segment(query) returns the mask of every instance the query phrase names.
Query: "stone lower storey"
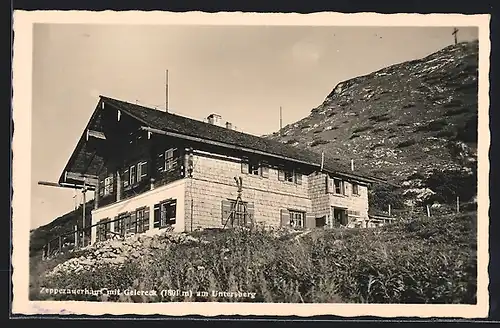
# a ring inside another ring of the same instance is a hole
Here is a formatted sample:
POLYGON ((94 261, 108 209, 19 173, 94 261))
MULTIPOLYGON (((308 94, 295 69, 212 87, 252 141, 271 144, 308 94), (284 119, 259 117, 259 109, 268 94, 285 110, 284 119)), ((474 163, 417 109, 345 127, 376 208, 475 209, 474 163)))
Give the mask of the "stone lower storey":
POLYGON ((347 225, 359 222, 363 223, 368 217, 366 212, 341 206, 334 206, 331 199, 327 197, 322 205, 318 207, 318 202, 300 194, 296 195, 279 191, 247 187, 242 189, 240 199, 237 186, 214 181, 192 178, 185 178, 103 207, 92 212, 92 224, 91 243, 118 235, 141 233, 152 234, 159 233, 165 229, 171 229, 176 232, 183 232, 209 228, 219 228, 240 225, 290 226, 298 228, 332 227, 338 224, 347 225))

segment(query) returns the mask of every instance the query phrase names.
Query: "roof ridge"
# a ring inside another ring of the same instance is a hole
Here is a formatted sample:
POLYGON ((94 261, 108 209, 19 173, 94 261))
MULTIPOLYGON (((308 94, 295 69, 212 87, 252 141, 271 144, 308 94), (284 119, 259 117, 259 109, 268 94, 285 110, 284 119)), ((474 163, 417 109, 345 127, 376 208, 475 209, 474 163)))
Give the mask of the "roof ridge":
MULTIPOLYGON (((182 120, 196 124, 202 124, 213 131, 206 131, 202 138, 213 141, 223 142, 228 145, 241 147, 243 142, 245 148, 260 151, 264 150, 270 154, 283 156, 283 153, 289 153, 286 156, 299 161, 307 162, 311 165, 320 166, 323 158, 323 168, 328 171, 354 175, 360 177, 368 178, 370 175, 364 172, 350 172, 348 163, 339 162, 336 157, 301 146, 295 147, 282 142, 266 138, 248 133, 230 129, 181 115, 171 113, 154 109, 153 108, 106 96, 101 95, 100 98, 106 101, 116 102, 118 106, 127 106, 121 110, 130 111, 129 115, 138 115, 138 113, 133 113, 134 109, 145 111, 144 115, 154 114, 164 117, 176 117, 182 120), (230 136, 227 138, 222 138, 217 136, 217 132, 223 132, 230 136), (244 138, 251 138, 245 141, 244 138), (234 140, 231 136, 236 137, 234 140)), ((178 125, 183 125, 182 122, 170 122, 172 125, 168 127, 162 126, 157 129, 167 132, 174 132, 196 137, 198 133, 184 130, 178 125)), ((148 124, 152 127, 165 122, 158 122, 153 119, 148 124)), ((143 118, 145 123, 149 118, 143 118)))

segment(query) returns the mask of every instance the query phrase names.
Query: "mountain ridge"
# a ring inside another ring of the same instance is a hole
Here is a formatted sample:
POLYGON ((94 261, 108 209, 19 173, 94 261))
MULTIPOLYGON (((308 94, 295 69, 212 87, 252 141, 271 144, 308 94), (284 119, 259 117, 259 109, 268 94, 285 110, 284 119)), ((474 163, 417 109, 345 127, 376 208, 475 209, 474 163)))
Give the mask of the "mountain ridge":
POLYGON ((421 200, 429 202, 451 202, 450 192, 466 201, 474 199, 474 192, 466 192, 461 186, 457 186, 458 180, 474 181, 477 169, 478 71, 478 40, 448 46, 424 57, 391 65, 368 74, 339 82, 319 106, 312 109, 309 115, 298 121, 287 125, 279 131, 264 137, 298 147, 303 147, 327 154, 346 164, 354 160, 355 168, 404 186, 407 196, 413 192, 421 200), (446 193, 437 184, 444 181, 454 189, 446 193), (438 197, 437 192, 448 195, 438 197))

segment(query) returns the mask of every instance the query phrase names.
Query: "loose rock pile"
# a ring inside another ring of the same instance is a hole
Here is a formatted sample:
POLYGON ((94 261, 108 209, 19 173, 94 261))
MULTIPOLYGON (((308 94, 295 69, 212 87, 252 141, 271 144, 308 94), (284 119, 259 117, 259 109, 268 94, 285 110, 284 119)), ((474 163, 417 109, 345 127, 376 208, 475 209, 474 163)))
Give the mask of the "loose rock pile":
POLYGON ((152 236, 144 234, 130 236, 123 238, 107 240, 102 242, 98 242, 79 251, 81 255, 70 259, 58 265, 51 271, 46 276, 52 276, 71 273, 76 274, 83 271, 94 271, 103 266, 121 266, 129 259, 135 259, 150 255, 153 249, 166 249, 173 244, 183 244, 193 242, 199 242, 199 240, 193 237, 183 233, 165 232, 161 234, 152 236))

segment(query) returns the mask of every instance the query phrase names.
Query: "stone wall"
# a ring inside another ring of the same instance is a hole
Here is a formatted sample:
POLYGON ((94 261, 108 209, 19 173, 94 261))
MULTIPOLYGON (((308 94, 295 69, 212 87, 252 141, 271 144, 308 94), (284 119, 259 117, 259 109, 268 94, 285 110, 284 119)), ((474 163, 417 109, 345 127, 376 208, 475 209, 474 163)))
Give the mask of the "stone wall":
POLYGON ((293 182, 278 181, 278 170, 271 167, 267 178, 260 176, 242 173, 240 159, 196 152, 193 157, 193 174, 186 184, 186 220, 186 230, 211 227, 222 227, 222 200, 231 199, 235 200, 237 196, 237 185, 234 177, 241 177, 243 187, 242 200, 252 202, 254 206, 254 214, 255 222, 269 225, 280 226, 280 209, 293 209, 302 211, 311 212, 312 206, 308 191, 308 179, 304 175, 300 185, 293 182), (193 214, 191 220, 191 198, 193 202, 193 214))
POLYGON ((328 226, 330 226, 331 214, 330 196, 326 192, 326 182, 327 174, 318 172, 310 174, 308 178, 309 183, 308 194, 311 200, 312 204, 313 215, 316 217, 326 216, 326 222, 328 226))

